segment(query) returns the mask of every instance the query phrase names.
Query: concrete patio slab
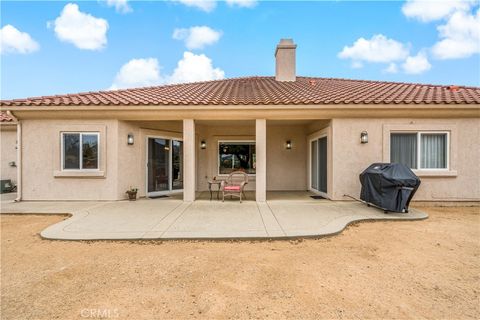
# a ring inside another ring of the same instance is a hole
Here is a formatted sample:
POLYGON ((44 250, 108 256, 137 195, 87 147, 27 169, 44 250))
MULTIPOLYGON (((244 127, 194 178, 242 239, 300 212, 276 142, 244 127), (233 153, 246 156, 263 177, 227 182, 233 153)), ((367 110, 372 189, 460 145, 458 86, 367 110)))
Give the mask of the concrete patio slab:
POLYGON ((179 218, 162 236, 164 238, 240 238, 245 237, 252 238, 268 236, 267 232, 260 213, 256 203, 252 201, 242 202, 226 202, 198 200, 191 204, 179 218))
POLYGON ((73 240, 93 240, 108 239, 115 240, 138 239, 254 239, 323 236, 339 233, 351 222, 366 220, 420 220, 428 217, 425 213, 412 208, 408 214, 385 214, 380 210, 355 202, 345 201, 313 200, 305 192, 283 198, 277 195, 263 203, 257 203, 251 200, 240 203, 236 201, 222 201, 199 200, 190 203, 184 202, 177 197, 157 199, 141 199, 133 202, 127 201, 105 202, 23 202, 17 203, 2 198, 1 213, 43 213, 47 214, 58 213, 71 213, 71 217, 49 227, 41 232, 42 237, 50 239, 73 240))
POLYGON ((28 201, 14 202, 17 193, 1 194, 1 202, 0 206, 1 212, 8 213, 24 213, 47 214, 69 214, 97 206, 109 203, 113 203, 108 201, 28 201))
POLYGON ((416 220, 428 218, 426 214, 416 209, 410 209, 410 213, 390 213, 386 214, 381 210, 356 202, 337 202, 327 201, 290 202, 284 201, 270 202, 269 206, 271 210, 281 226, 287 237, 302 236, 331 235, 341 232, 349 224, 357 221, 380 220, 416 220))

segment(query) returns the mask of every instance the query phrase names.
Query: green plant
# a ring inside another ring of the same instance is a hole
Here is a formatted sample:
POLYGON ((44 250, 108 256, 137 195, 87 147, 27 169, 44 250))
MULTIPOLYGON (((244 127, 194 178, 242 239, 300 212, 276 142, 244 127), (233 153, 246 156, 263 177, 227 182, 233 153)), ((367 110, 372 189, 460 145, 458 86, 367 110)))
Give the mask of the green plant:
POLYGON ((131 188, 127 190, 126 193, 136 193, 138 192, 138 188, 129 187, 131 188))

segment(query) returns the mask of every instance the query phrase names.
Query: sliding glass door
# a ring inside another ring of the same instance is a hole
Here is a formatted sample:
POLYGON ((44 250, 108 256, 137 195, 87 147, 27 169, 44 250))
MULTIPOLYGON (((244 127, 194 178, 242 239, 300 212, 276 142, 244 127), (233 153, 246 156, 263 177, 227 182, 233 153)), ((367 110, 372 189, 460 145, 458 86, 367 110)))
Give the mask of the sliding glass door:
POLYGON ((172 190, 179 190, 183 189, 183 141, 172 140, 172 190))
POLYGON ((174 190, 183 190, 183 141, 162 138, 149 137, 147 140, 147 195, 152 196, 166 194, 174 190))
POLYGON ((321 192, 327 194, 327 137, 325 136, 311 141, 310 148, 311 159, 310 160, 310 186, 313 191, 321 192))

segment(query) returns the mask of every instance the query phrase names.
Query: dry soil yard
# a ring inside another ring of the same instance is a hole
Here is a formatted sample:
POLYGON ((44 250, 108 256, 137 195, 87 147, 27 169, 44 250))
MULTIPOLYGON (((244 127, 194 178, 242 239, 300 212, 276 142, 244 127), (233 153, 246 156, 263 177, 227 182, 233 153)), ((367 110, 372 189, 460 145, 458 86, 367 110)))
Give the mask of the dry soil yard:
POLYGON ((480 319, 480 208, 424 208, 431 217, 425 221, 360 223, 349 227, 341 234, 330 238, 284 241, 242 242, 74 242, 41 240, 38 233, 44 228, 64 218, 60 216, 1 215, 1 319, 13 319, 130 318, 183 319, 188 317, 213 319, 236 318, 309 318, 313 319, 412 318, 480 319))

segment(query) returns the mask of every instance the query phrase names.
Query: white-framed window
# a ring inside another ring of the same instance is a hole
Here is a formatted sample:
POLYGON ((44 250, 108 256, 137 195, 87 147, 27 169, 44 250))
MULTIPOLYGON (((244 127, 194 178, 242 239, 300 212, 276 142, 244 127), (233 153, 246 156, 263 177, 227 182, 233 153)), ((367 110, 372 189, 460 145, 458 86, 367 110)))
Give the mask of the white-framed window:
POLYGON ((218 175, 227 175, 235 171, 243 171, 250 175, 254 175, 256 172, 256 160, 255 141, 218 141, 218 175))
POLYGON ((61 166, 62 170, 99 170, 99 132, 61 132, 61 166))
POLYGON ((449 132, 429 131, 418 131, 416 132, 391 132, 390 137, 390 162, 400 163, 404 164, 412 169, 423 170, 449 170, 449 132))

